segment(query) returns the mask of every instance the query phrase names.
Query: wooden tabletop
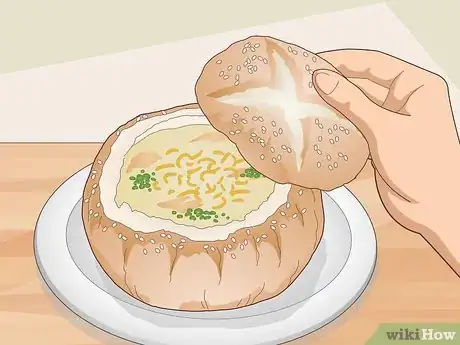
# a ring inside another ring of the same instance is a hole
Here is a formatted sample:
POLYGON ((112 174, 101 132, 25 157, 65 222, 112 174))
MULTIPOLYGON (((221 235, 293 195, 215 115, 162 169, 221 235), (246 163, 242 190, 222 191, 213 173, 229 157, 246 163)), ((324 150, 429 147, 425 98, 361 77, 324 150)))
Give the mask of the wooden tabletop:
MULTIPOLYGON (((56 188, 72 174, 90 164, 101 144, 0 144, 1 171, 0 176, 0 344, 75 345, 128 344, 95 328, 76 316, 62 305, 44 286, 39 276, 33 254, 33 237, 36 220, 44 204, 56 188)), ((460 280, 429 245, 421 237, 402 228, 391 219, 381 204, 374 184, 372 167, 368 165, 361 173, 359 177, 348 186, 365 207, 374 225, 378 242, 378 260, 373 279, 357 303, 335 321, 307 337, 288 343, 294 345, 311 344, 317 345, 330 344, 363 344, 372 334, 381 322, 460 322, 460 280)))

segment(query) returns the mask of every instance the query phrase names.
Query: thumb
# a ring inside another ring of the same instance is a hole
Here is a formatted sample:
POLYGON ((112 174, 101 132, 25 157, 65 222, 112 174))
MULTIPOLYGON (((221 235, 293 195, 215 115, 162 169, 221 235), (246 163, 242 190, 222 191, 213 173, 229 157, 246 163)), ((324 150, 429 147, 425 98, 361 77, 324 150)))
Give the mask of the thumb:
POLYGON ((331 70, 323 69, 314 72, 313 76, 313 80, 315 88, 318 93, 323 100, 350 120, 361 132, 367 139, 375 136, 374 130, 382 127, 382 121, 388 118, 388 111, 371 101, 358 87, 341 75, 331 70))

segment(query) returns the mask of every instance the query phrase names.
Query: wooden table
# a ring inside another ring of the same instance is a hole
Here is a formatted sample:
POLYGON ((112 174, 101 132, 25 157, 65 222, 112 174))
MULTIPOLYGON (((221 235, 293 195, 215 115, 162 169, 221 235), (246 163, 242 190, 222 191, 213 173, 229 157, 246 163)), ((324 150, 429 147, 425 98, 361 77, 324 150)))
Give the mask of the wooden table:
MULTIPOLYGON (((73 345, 128 344, 89 325, 64 307, 43 285, 38 273, 33 254, 33 236, 35 224, 40 211, 52 192, 73 173, 89 164, 99 148, 100 144, 0 144, 0 242, 0 344, 14 345, 18 344, 73 345)), ((381 322, 460 322, 460 280, 421 237, 402 228, 391 219, 381 204, 374 184, 372 168, 369 164, 349 187, 365 207, 373 222, 378 237, 378 261, 374 276, 368 288, 358 301, 337 320, 309 336, 308 344, 364 344, 381 322)), ((288 343, 294 345, 307 344, 305 337, 288 343)))

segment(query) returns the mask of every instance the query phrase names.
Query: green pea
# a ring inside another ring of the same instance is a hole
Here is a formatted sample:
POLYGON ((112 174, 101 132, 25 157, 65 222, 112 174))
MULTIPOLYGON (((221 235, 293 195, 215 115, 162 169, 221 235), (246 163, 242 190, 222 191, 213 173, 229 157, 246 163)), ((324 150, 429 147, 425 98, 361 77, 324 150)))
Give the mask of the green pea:
POLYGON ((246 177, 246 175, 244 174, 240 174, 240 177, 246 177))
POLYGON ((151 175, 154 176, 155 174, 155 172, 152 172, 151 175))
POLYGON ((213 222, 216 223, 219 221, 216 219, 214 219, 213 222))
POLYGON ((206 220, 208 220, 212 218, 210 216, 206 216, 205 219, 206 220))
POLYGON ((228 216, 225 218, 228 220, 231 218, 228 216))
POLYGON ((145 170, 143 168, 140 172, 143 174, 144 172, 145 174, 145 170))
POLYGON ((192 208, 188 208, 187 211, 188 212, 192 212, 194 210, 192 208))
POLYGON ((130 176, 129 178, 130 180, 134 180, 137 179, 133 176, 130 176))
POLYGON ((137 186, 133 186, 132 188, 133 190, 137 190, 139 188, 137 186))
POLYGON ((225 213, 221 213, 221 216, 225 216, 226 214, 225 213))
POLYGON ((260 173, 256 173, 255 176, 255 178, 258 178, 262 175, 260 173))
POLYGON ((147 190, 150 192, 152 192, 152 189, 150 188, 147 190))
POLYGON ((219 216, 218 215, 214 215, 214 218, 218 218, 219 216))
POLYGON ((173 215, 177 214, 177 211, 174 211, 173 209, 172 213, 173 215))
POLYGON ((177 218, 183 218, 183 215, 179 214, 178 213, 177 218))
POLYGON ((214 211, 210 211, 211 216, 212 215, 215 215, 217 213, 214 211))
POLYGON ((190 219, 192 220, 196 220, 196 217, 195 216, 191 216, 190 219))
POLYGON ((138 187, 141 189, 145 189, 145 185, 143 184, 138 187))

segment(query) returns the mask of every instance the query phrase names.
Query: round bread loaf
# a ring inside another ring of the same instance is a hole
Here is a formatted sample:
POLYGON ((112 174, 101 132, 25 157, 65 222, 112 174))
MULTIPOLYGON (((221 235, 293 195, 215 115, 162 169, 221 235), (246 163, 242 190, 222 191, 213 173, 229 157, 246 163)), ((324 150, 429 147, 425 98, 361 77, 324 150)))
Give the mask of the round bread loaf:
POLYGON ((335 70, 333 66, 318 56, 298 46, 269 37, 253 36, 234 43, 207 62, 196 84, 195 92, 199 105, 214 127, 234 142, 245 159, 258 170, 271 179, 280 183, 289 183, 311 188, 330 190, 349 182, 354 179, 364 166, 369 155, 367 142, 359 131, 351 122, 325 103, 317 93, 312 82, 313 72, 318 69, 335 70))
POLYGON ((212 127, 197 105, 193 104, 138 116, 116 130, 104 143, 95 159, 84 190, 82 215, 87 236, 94 255, 107 275, 121 288, 136 299, 156 307, 190 311, 209 311, 244 307, 276 296, 288 287, 304 269, 322 238, 324 220, 321 191, 278 184, 262 175, 242 159, 235 145, 212 127))

